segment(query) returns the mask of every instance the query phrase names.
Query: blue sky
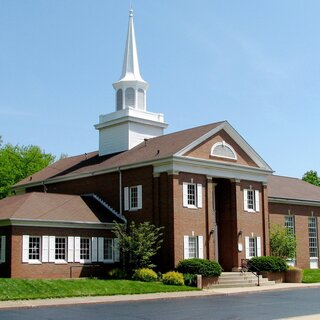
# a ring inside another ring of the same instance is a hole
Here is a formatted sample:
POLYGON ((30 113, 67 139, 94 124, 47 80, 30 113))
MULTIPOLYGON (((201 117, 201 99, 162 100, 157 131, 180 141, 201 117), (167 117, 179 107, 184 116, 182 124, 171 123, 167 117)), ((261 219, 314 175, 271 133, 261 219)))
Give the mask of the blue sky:
MULTIPOLYGON (((164 113, 166 122, 170 124, 166 133, 227 119, 232 125, 278 174, 299 177, 306 171, 311 169, 320 171, 320 149, 319 144, 320 106, 320 2, 316 0, 275 0, 261 1, 237 0, 157 1, 133 0, 134 15, 141 74, 149 84, 147 107, 149 111, 164 113)), ((23 145, 36 144, 46 151, 58 156, 62 153, 73 155, 98 150, 98 133, 92 126, 98 122, 98 115, 115 111, 112 83, 120 78, 128 19, 129 0, 0 0, 0 134, 5 142, 23 145)))

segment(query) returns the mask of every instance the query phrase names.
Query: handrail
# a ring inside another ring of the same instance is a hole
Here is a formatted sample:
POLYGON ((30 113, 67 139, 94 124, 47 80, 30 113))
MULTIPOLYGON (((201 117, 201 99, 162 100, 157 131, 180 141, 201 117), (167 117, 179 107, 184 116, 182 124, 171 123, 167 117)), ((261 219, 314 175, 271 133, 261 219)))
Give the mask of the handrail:
POLYGON ((257 267, 252 264, 251 263, 249 259, 241 259, 241 271, 243 272, 245 270, 250 272, 255 275, 258 279, 257 287, 258 286, 260 286, 260 277, 259 272, 262 272, 257 267), (256 271, 252 271, 253 268, 256 271))

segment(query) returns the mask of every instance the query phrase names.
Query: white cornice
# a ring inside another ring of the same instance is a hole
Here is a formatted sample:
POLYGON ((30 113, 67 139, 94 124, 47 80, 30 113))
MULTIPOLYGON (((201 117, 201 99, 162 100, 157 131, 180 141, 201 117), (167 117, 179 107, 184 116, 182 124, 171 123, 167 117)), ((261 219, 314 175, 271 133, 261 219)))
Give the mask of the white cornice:
POLYGON ((40 227, 44 227, 65 228, 88 229, 105 229, 110 230, 114 227, 114 223, 102 223, 82 222, 76 221, 72 222, 66 221, 48 221, 33 219, 35 220, 29 219, 22 219, 10 218, 12 219, 1 220, 0 222, 0 226, 17 226, 40 227))
POLYGON ((284 198, 272 197, 268 197, 268 201, 271 203, 286 204, 298 205, 309 206, 320 207, 320 199, 319 201, 307 200, 296 199, 284 198))

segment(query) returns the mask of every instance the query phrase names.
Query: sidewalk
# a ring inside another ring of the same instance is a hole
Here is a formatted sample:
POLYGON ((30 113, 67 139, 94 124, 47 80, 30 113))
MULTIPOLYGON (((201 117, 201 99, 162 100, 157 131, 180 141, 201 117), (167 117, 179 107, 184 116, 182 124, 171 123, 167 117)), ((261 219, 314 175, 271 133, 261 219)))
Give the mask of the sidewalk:
POLYGON ((316 287, 320 288, 320 283, 310 284, 283 283, 279 284, 276 284, 272 286, 233 288, 220 288, 197 291, 166 293, 147 294, 125 295, 108 296, 88 297, 61 298, 55 299, 22 300, 16 301, 0 301, 0 309, 15 308, 27 308, 47 306, 57 306, 81 304, 109 303, 124 302, 132 302, 142 300, 171 299, 176 298, 211 296, 224 296, 242 294, 250 294, 259 292, 283 290, 287 290, 309 288, 316 287))

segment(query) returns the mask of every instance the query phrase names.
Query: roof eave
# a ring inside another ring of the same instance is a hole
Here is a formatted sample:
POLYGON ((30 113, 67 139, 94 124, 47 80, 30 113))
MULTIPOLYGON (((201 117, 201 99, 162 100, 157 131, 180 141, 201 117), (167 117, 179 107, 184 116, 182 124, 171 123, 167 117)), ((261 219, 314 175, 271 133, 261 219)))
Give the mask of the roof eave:
POLYGON ((320 207, 320 200, 318 201, 314 200, 300 199, 288 198, 278 197, 274 197, 270 196, 269 195, 268 200, 270 203, 287 204, 300 205, 309 206, 320 207))

